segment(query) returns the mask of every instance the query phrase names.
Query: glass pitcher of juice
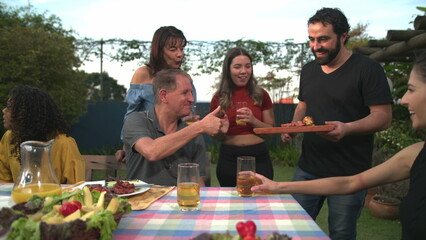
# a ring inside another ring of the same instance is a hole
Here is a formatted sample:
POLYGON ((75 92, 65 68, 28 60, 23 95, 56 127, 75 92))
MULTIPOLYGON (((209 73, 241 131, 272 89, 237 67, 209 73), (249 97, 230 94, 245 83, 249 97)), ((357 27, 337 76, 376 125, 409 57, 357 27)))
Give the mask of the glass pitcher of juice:
POLYGON ((52 165, 51 156, 51 150, 54 139, 47 142, 35 141, 28 141, 24 142, 20 145, 21 151, 21 169, 12 191, 12 198, 15 203, 19 203, 27 201, 32 195, 38 195, 42 197, 54 193, 61 194, 61 186, 52 165))

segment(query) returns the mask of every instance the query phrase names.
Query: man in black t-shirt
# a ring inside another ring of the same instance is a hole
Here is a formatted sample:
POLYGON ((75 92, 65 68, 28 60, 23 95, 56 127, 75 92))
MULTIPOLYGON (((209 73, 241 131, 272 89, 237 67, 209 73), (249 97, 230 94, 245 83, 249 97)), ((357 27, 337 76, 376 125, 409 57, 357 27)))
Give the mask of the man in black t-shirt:
MULTIPOLYGON (((378 63, 367 57, 353 53, 344 47, 348 40, 350 27, 344 14, 338 9, 322 8, 308 20, 308 28, 310 47, 316 60, 306 64, 302 69, 300 81, 299 103, 293 117, 293 121, 301 121, 305 115, 313 117, 316 125, 330 124, 335 126, 334 130, 323 134, 305 133, 303 139, 301 156, 293 181, 308 180, 336 176, 347 176, 359 173, 371 167, 374 132, 385 130, 390 126, 392 116, 391 107, 392 99, 388 83, 383 69, 378 63)), ((315 220, 326 198, 329 206, 329 226, 330 236, 333 240, 340 239, 345 240, 356 239, 356 222, 360 215, 363 206, 366 191, 361 191, 351 195, 329 196, 306 195, 294 194, 295 198, 310 215, 315 220)), ((292 136, 288 134, 283 134, 281 139, 285 142, 291 141, 292 136)))

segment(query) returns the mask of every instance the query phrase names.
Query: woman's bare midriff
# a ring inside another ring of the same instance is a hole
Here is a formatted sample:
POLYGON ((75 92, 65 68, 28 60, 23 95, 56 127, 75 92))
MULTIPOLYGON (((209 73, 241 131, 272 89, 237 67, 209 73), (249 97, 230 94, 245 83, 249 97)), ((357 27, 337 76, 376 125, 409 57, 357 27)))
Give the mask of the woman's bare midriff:
POLYGON ((248 134, 246 135, 230 135, 232 136, 227 135, 225 141, 224 139, 223 144, 237 146, 246 146, 258 144, 264 142, 264 139, 254 134, 248 134))

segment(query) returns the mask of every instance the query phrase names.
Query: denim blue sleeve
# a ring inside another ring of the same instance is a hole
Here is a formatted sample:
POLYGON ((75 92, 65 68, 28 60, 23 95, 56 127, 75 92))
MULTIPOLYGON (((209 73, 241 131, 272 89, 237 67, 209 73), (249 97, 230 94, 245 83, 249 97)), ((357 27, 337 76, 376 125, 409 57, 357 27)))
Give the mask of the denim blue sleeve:
MULTIPOLYGON (((128 104, 127 110, 124 117, 125 118, 131 113, 137 111, 144 111, 153 108, 155 103, 153 90, 151 82, 144 84, 130 84, 130 87, 126 94, 125 100, 128 104)), ((191 83, 192 87, 192 93, 194 98, 195 104, 197 100, 197 95, 195 87, 192 81, 191 83)))
POLYGON ((125 118, 131 113, 137 111, 143 111, 148 110, 154 107, 154 95, 152 86, 151 82, 146 84, 130 84, 130 87, 126 94, 126 96, 125 100, 128 104, 127 110, 124 117, 125 118))

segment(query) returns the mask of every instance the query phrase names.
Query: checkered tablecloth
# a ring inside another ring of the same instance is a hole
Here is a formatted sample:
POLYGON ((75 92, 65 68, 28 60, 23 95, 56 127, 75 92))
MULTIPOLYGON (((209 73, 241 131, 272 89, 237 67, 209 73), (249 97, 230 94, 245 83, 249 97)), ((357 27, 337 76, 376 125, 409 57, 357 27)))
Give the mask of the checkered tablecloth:
POLYGON ((13 184, 9 183, 0 183, 0 209, 3 207, 10 207, 14 204, 10 197, 13 186, 13 184))
MULTIPOLYGON (((147 239, 164 240, 168 239, 187 240, 205 232, 212 233, 223 233, 227 231, 233 235, 238 235, 235 228, 236 222, 251 220, 257 224, 257 235, 264 239, 273 232, 277 232, 291 236, 293 240, 329 240, 328 236, 322 231, 291 195, 285 194, 256 196, 248 198, 239 197, 234 188, 201 188, 201 197, 200 210, 193 212, 181 212, 176 201, 176 189, 155 202, 145 210, 133 211, 122 218, 118 228, 114 233, 114 239, 122 240, 133 239, 147 239)), ((10 200, 10 194, 13 184, 0 184, 0 204, 2 199, 7 203, 14 204, 10 200)))
POLYGON ((238 196, 234 188, 201 188, 201 197, 200 210, 193 212, 181 212, 178 207, 176 200, 176 189, 155 202, 146 210, 138 211, 133 211, 122 218, 118 228, 114 233, 114 239, 124 240, 127 239, 154 239, 158 240, 175 239, 190 239, 204 232, 213 233, 224 233, 228 230, 231 235, 237 235, 235 227, 237 222, 251 220, 255 222, 257 226, 257 235, 264 239, 273 232, 277 232, 291 236, 293 240, 324 240, 329 238, 317 225, 303 209, 294 199, 291 195, 284 194, 276 195, 257 196, 249 198, 243 198, 238 196))

